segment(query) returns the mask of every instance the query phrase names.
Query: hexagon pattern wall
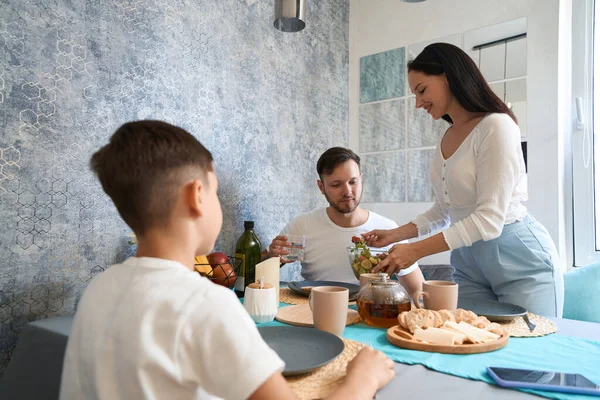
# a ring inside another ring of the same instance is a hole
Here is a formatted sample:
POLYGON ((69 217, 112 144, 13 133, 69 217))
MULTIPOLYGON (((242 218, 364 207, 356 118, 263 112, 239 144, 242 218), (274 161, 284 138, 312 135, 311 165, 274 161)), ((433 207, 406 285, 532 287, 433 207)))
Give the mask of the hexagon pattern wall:
MULTIPOLYGON (((23 324, 32 320, 74 312, 78 297, 90 279, 109 265, 121 261, 133 252, 127 243, 130 232, 89 171, 88 162, 91 153, 105 143, 112 132, 125 121, 144 118, 161 119, 187 128, 213 152, 221 185, 220 194, 225 217, 223 230, 216 248, 231 253, 245 219, 253 219, 265 247, 291 217, 324 204, 314 184, 316 159, 327 147, 348 144, 348 2, 344 0, 309 1, 307 28, 301 33, 283 34, 272 27, 272 0, 129 0, 73 2, 68 0, 4 0, 0 17, 0 235, 0 374, 4 370, 23 324)), ((282 279, 299 278, 297 267, 282 271, 282 279)))

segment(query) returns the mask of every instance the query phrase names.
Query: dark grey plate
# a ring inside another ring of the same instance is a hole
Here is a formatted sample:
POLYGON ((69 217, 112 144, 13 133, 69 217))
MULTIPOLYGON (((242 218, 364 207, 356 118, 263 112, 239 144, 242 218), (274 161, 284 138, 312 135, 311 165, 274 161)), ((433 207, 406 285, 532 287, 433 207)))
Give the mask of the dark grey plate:
POLYGON ((285 376, 297 375, 311 371, 332 361, 340 355, 344 349, 344 344, 341 338, 333 334, 312 328, 290 327, 258 327, 259 332, 265 341, 279 356, 286 364, 283 374, 285 376))
POLYGON ((308 297, 311 291, 302 290, 303 287, 312 286, 310 287, 323 286, 333 286, 344 287, 349 289, 349 301, 355 300, 358 293, 360 289, 359 285, 342 282, 330 281, 294 281, 288 283, 288 287, 295 293, 304 296, 308 297))
POLYGON ((506 321, 521 317, 527 313, 526 309, 520 306, 513 304, 490 300, 463 298, 458 298, 458 308, 462 308, 466 310, 470 310, 479 315, 487 317, 491 321, 506 321))

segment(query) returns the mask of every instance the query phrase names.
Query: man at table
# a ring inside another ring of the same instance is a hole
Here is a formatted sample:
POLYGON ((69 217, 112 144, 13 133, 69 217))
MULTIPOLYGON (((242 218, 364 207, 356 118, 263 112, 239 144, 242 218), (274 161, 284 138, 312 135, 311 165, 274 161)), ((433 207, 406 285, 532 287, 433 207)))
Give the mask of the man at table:
MULTIPOLYGON (((300 262, 302 267, 301 274, 305 280, 324 280, 357 283, 349 262, 346 248, 352 245, 352 237, 368 232, 373 229, 392 229, 399 226, 391 220, 359 206, 363 191, 362 176, 360 169, 360 157, 349 149, 333 147, 323 153, 317 163, 318 180, 317 186, 328 202, 329 206, 299 216, 289 222, 269 246, 267 253, 269 257, 289 254, 285 247, 290 245, 286 235, 295 234, 306 236, 304 261, 300 262)), ((424 279, 421 271, 416 263, 397 274, 398 279, 410 295, 420 290, 424 279)), ((282 263, 291 262, 281 259, 282 263)))

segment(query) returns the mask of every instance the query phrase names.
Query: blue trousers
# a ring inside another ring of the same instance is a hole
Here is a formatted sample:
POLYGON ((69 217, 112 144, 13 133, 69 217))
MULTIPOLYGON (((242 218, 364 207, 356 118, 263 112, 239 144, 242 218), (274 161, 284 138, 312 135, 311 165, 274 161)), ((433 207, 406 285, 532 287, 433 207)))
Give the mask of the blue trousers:
POLYGON ((506 225, 498 238, 487 241, 480 240, 467 247, 458 248, 451 252, 451 263, 455 269, 452 279, 459 284, 459 297, 495 300, 519 305, 538 315, 562 317, 564 294, 563 277, 556 248, 548 232, 544 226, 528 215, 521 221, 506 225))

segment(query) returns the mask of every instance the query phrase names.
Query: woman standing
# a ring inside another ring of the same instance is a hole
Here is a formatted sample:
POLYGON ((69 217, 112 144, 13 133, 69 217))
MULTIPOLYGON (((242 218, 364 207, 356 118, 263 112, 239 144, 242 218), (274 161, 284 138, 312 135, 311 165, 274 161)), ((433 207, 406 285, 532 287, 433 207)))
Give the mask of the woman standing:
POLYGON ((451 263, 455 269, 453 278, 459 285, 459 297, 502 301, 520 305, 534 313, 549 316, 561 316, 564 291, 558 256, 555 246, 547 230, 529 214, 522 202, 527 201, 527 186, 520 131, 513 113, 492 91, 472 59, 458 47, 444 43, 436 43, 428 46, 412 61, 408 63, 408 81, 412 92, 416 97, 416 107, 425 109, 434 119, 442 118, 451 124, 439 143, 431 167, 429 176, 434 190, 435 200, 433 207, 407 224, 393 230, 374 230, 363 235, 369 245, 378 247, 439 231, 443 232, 413 243, 395 245, 388 256, 376 269, 392 274, 413 264, 422 257, 451 249, 451 263))

